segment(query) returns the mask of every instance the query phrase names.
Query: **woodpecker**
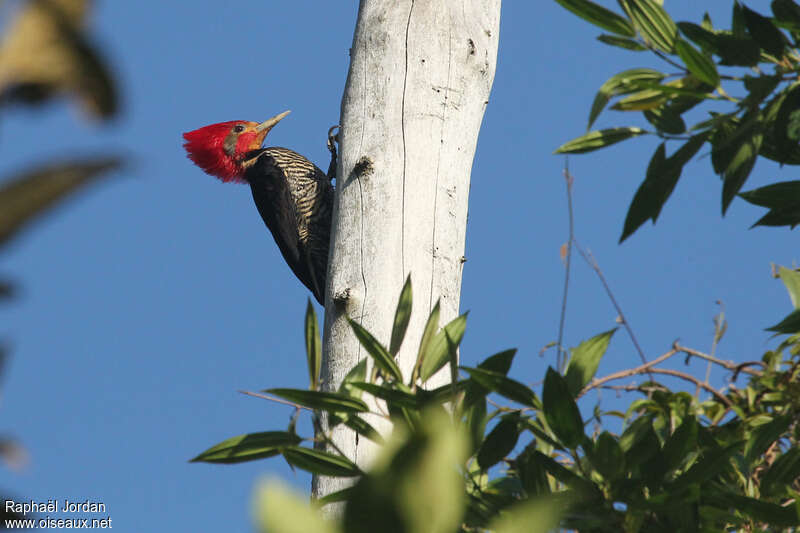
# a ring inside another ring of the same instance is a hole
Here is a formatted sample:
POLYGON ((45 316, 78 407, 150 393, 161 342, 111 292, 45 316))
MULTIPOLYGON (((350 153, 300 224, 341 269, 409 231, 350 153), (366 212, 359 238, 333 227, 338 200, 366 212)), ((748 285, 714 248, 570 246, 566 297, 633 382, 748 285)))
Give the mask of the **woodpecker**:
POLYGON ((249 183, 257 209, 290 268, 297 277, 312 293, 318 302, 323 306, 327 269, 330 231, 334 194, 332 182, 335 177, 337 155, 333 133, 337 126, 332 127, 328 133, 328 148, 332 154, 328 175, 303 156, 287 148, 275 147, 261 148, 265 138, 274 126, 290 112, 286 111, 260 123, 238 120, 209 125, 183 134, 185 149, 189 158, 205 172, 225 182, 249 183))

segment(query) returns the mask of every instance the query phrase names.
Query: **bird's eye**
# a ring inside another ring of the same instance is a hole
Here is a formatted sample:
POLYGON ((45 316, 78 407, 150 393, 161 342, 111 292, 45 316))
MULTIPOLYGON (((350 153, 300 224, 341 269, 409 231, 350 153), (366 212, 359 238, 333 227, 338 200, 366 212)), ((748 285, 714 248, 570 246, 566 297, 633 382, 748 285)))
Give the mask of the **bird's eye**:
POLYGON ((234 125, 233 131, 237 133, 239 133, 243 132, 245 128, 244 127, 244 126, 240 124, 235 126, 234 125))

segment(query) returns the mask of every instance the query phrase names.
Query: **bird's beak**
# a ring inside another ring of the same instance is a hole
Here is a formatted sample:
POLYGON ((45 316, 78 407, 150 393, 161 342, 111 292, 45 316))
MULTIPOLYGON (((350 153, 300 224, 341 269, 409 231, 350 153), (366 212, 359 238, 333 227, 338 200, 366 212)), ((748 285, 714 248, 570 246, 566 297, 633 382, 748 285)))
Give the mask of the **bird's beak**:
POLYGON ((256 126, 255 131, 257 132, 266 134, 271 129, 279 122, 291 112, 288 110, 286 111, 266 120, 256 126))

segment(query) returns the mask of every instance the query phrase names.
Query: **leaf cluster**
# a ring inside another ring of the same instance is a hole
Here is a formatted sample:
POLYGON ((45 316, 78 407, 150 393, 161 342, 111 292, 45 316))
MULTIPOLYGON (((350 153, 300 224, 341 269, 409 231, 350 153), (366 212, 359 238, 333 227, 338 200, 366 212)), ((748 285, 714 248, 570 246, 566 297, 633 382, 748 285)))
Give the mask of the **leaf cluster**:
MULTIPOLYGON (((366 359, 353 368, 337 392, 322 391, 317 380, 317 341, 307 342, 311 385, 309 389, 270 389, 263 391, 311 412, 316 420, 323 411, 334 425, 345 424, 362 437, 383 445, 376 463, 366 472, 341 453, 317 425, 317 437, 300 437, 295 430, 294 416, 287 430, 242 435, 225 441, 198 455, 193 461, 233 463, 280 455, 291 465, 321 475, 358 478, 351 487, 325 497, 314 505, 342 504, 342 523, 320 522, 319 514, 282 488, 271 485, 264 490, 258 520, 271 532, 295 531, 280 509, 287 505, 323 531, 451 532, 460 530, 547 531, 556 525, 581 532, 659 532, 781 529, 800 526, 800 447, 800 325, 778 328, 791 336, 759 362, 735 369, 730 387, 706 400, 652 381, 632 388, 642 394, 624 413, 587 407, 585 393, 610 381, 595 376, 616 330, 601 333, 572 348, 563 374, 549 367, 540 389, 535 390, 510 373, 516 350, 506 350, 487 357, 475 367, 457 366, 456 351, 464 334, 465 316, 438 328, 438 307, 430 316, 413 376, 405 383, 393 358, 403 339, 412 301, 410 279, 400 295, 389 349, 355 322, 351 325, 377 371, 368 378, 366 359), (425 388, 426 378, 448 364, 455 379, 442 387, 425 388), (610 417, 622 420, 623 431, 591 429, 593 420, 599 428, 610 417), (366 419, 386 420, 393 430, 382 436, 366 419), (733 384, 743 376, 749 379, 742 387, 733 384)), ((800 301, 800 272, 780 271, 794 301, 800 301)), ((315 337, 316 315, 309 304, 306 317, 305 339, 315 337)))
MULTIPOLYGON (((30 0, 23 3, 0 36, 0 110, 19 103, 37 107, 55 96, 68 94, 79 100, 89 117, 109 120, 117 111, 116 87, 110 72, 84 29, 88 6, 86 0, 30 0)), ((50 211, 66 197, 121 166, 121 158, 114 156, 37 163, 30 168, 0 181, 0 248, 7 246, 29 223, 50 211)), ((16 467, 25 462, 28 453, 13 437, 3 436, 0 440, 0 458, 9 466, 16 467)), ((10 280, 0 279, 0 301, 12 298, 16 287, 10 280)), ((8 354, 5 346, 0 345, 0 375, 5 368, 4 364, 8 354)), ((4 519, 20 518, 10 511, 4 513, 4 519)))
POLYGON ((614 75, 601 86, 590 109, 587 131, 607 106, 616 111, 642 113, 650 128, 630 126, 593 130, 561 145, 555 153, 585 153, 642 135, 653 135, 663 139, 651 158, 643 181, 636 192, 627 213, 620 241, 624 241, 648 220, 655 223, 682 175, 685 165, 706 146, 710 146, 712 171, 722 179, 721 205, 723 216, 737 195, 752 203, 770 210, 753 225, 795 227, 800 221, 800 181, 780 182, 748 192, 740 193, 760 156, 785 165, 800 165, 800 52, 800 6, 793 0, 772 0, 770 16, 762 14, 737 1, 732 3, 732 20, 730 29, 715 29, 707 13, 701 24, 674 21, 657 0, 618 0, 621 14, 602 7, 589 0, 556 0, 563 6, 580 17, 610 33, 597 37, 604 44, 635 52, 648 51, 664 61, 672 73, 648 68, 632 68, 614 75), (706 116, 692 125, 687 124, 688 112, 694 108, 706 110, 706 116), (729 107, 723 112, 707 108, 712 102, 729 107), (667 144, 678 143, 678 147, 668 155, 667 144))

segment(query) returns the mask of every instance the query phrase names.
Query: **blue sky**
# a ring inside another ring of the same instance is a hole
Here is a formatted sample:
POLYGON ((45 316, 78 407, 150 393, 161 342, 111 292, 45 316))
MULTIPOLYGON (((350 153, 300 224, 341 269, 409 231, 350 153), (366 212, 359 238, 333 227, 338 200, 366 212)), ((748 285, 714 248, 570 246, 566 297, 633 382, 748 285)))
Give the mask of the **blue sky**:
MULTIPOLYGON (((21 473, 0 469, 0 487, 23 498, 104 501, 117 531, 248 531, 252 487, 262 476, 276 475, 307 491, 309 476, 292 473, 280 459, 230 466, 188 464, 188 458, 233 434, 286 427, 290 409, 237 394, 236 390, 307 386, 301 327, 307 292, 292 276, 261 221, 246 187, 221 184, 192 166, 181 149, 181 133, 214 122, 237 119, 260 120, 289 108, 293 113, 268 136, 267 144, 291 147, 326 168, 325 133, 337 121, 356 13, 355 2, 210 2, 105 2, 97 2, 91 31, 113 66, 123 90, 124 111, 112 124, 98 127, 88 123, 64 100, 40 110, 4 110, 0 119, 0 176, 8 176, 35 161, 75 154, 118 152, 128 155, 131 165, 30 229, 0 255, 0 274, 19 283, 19 298, 0 307, 0 335, 11 347, 11 360, 4 377, 0 432, 13 434, 28 448, 32 461, 21 473)), ((599 32, 552 2, 508 0, 503 7, 497 75, 480 136, 472 178, 461 310, 471 310, 461 358, 468 365, 509 346, 520 348, 513 370, 520 381, 539 382, 554 353, 539 357, 540 347, 556 338, 564 272, 558 249, 568 236, 562 158, 551 154, 558 145, 584 132, 590 103, 598 87, 614 73, 635 66, 659 66, 651 58, 606 47, 593 39, 599 32)), ((720 184, 706 156, 689 165, 655 227, 648 225, 618 246, 624 215, 658 141, 643 137, 593 154, 573 157, 576 236, 595 255, 649 358, 665 352, 676 338, 697 349, 709 350, 718 300, 724 301, 729 329, 717 353, 732 360, 757 359, 770 345, 767 328, 788 313, 791 305, 781 283, 770 277, 770 262, 787 265, 797 260, 796 236, 785 229, 747 229, 764 212, 737 199, 723 220, 720 215, 720 184)), ((576 259, 567 315, 567 346, 614 326, 616 314, 592 271, 576 259)), ((600 368, 602 374, 639 363, 628 337, 620 330, 600 368)), ((746 189, 794 176, 792 171, 759 161, 746 189)), ((697 20, 711 3, 666 1, 676 20, 697 20)), ((596 126, 643 125, 639 116, 606 112, 596 126)), ((713 20, 728 24, 729 2, 714 2, 713 20)))

